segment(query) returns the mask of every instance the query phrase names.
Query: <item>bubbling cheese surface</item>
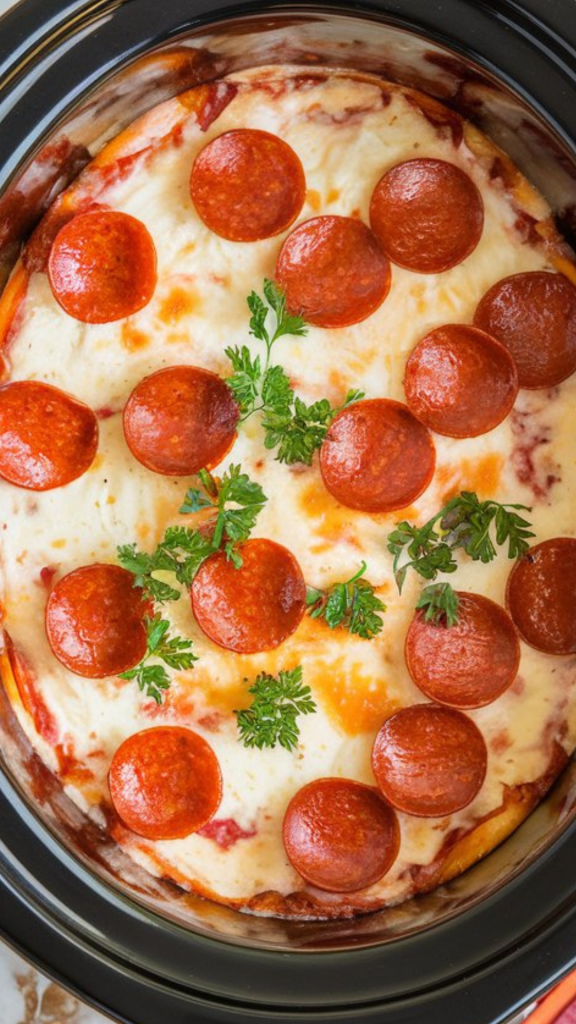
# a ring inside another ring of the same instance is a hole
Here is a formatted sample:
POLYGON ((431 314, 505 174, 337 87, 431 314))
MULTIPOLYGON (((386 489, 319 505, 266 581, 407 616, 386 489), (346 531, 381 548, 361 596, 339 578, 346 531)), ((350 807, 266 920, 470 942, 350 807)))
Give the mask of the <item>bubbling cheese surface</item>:
MULTIPOLYGON (((151 551, 169 524, 192 522, 177 513, 191 479, 172 479, 152 473, 132 458, 124 439, 121 412, 134 386, 146 375, 165 366, 193 364, 227 375, 226 345, 246 344, 254 355, 263 347, 248 334, 247 295, 273 275, 283 235, 252 243, 233 243, 216 236, 200 220, 190 200, 188 183, 194 157, 212 139, 230 129, 249 127, 277 134, 293 148, 304 166, 308 192, 298 223, 322 213, 361 217, 367 223, 370 195, 384 171, 414 156, 450 160, 474 180, 484 201, 485 225, 479 245, 463 263, 440 275, 421 275, 393 266, 391 292, 377 311, 361 324, 335 330, 310 327, 306 338, 282 338, 273 349, 302 399, 341 402, 349 388, 362 388, 368 396, 404 401, 403 376, 407 356, 427 332, 446 323, 470 323, 477 303, 491 285, 511 273, 552 268, 544 247, 527 242, 510 195, 468 144, 430 122, 404 89, 344 75, 290 80, 289 70, 260 69, 231 77, 238 93, 204 132, 184 97, 157 107, 107 151, 111 168, 117 151, 138 153, 126 175, 109 173, 95 200, 140 219, 153 237, 158 256, 158 285, 149 306, 124 321, 90 326, 70 318, 54 300, 45 273, 33 272, 7 356, 10 380, 39 379, 70 392, 101 414, 98 457, 87 474, 62 489, 35 494, 0 481, 0 564, 5 629, 27 663, 46 713, 40 721, 15 700, 20 722, 48 765, 60 775, 71 796, 96 817, 109 798, 106 777, 112 755, 125 738, 152 725, 179 724, 195 730, 211 744, 223 771, 224 795, 216 820, 233 825, 233 844, 199 833, 180 840, 149 842, 119 827, 115 837, 147 868, 224 902, 242 906, 260 892, 311 892, 317 900, 336 906, 341 897, 311 889, 289 865, 282 841, 282 821, 289 800, 300 787, 319 777, 340 776, 375 785, 369 759, 376 731, 393 710, 426 700, 413 683, 404 662, 404 641, 420 586, 410 577, 400 598, 393 581, 386 535, 403 518, 424 522, 460 489, 477 490, 479 497, 529 504, 536 541, 575 534, 576 465, 573 441, 576 377, 549 391, 520 392, 511 417, 481 437, 459 440, 434 435, 438 463, 432 484, 410 509, 386 515, 361 514, 339 506, 323 486, 316 456, 312 467, 280 465, 264 447, 258 416, 240 427, 237 440, 218 472, 235 462, 261 485, 268 500, 252 535, 276 539, 296 555, 308 584, 323 587, 350 577, 365 560, 368 577, 387 606, 382 634, 369 642, 306 617, 294 635, 273 652, 242 657, 214 646, 195 625, 187 595, 161 609, 179 635, 193 638, 199 660, 191 671, 177 672, 162 707, 142 697, 135 684, 114 678, 94 681, 71 674, 53 657, 42 625, 47 594, 40 572, 45 568, 60 576, 95 561, 116 562, 116 545, 134 542, 151 551), (295 751, 246 749, 239 740, 234 710, 250 705, 246 679, 300 664, 319 711, 299 719, 300 741, 295 751), (58 748, 84 770, 63 772, 58 748)), ((545 656, 523 644, 519 675, 510 690, 489 706, 469 712, 485 737, 489 754, 487 779, 475 800, 462 811, 445 819, 420 819, 400 813, 401 851, 387 877, 346 902, 360 909, 409 896, 413 867, 431 865, 451 832, 468 829, 502 805, 506 788, 538 780, 547 770, 555 741, 570 753, 576 744, 576 699, 574 658, 545 656)), ((502 551, 489 566, 463 558, 453 586, 503 602, 510 564, 502 551)), ((534 217, 547 218, 547 205, 529 191, 534 217)))

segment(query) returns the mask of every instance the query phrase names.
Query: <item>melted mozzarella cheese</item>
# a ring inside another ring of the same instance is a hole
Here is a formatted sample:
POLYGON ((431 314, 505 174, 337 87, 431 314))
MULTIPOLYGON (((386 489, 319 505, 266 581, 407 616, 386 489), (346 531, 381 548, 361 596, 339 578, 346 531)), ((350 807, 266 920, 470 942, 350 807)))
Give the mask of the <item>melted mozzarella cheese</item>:
MULTIPOLYGON (((308 191, 299 222, 321 213, 368 218, 369 199, 380 176, 392 165, 415 156, 448 159, 469 173, 482 193, 486 222, 479 246, 465 262, 443 274, 424 276, 393 267, 391 292, 381 307, 363 323, 334 331, 311 327, 306 338, 282 338, 273 350, 304 399, 340 401, 351 386, 404 402, 403 375, 407 356, 423 334, 447 322, 470 322, 479 299, 496 280, 515 272, 550 268, 543 251, 523 241, 509 197, 463 142, 458 148, 394 87, 387 103, 378 84, 337 76, 292 90, 273 69, 234 76, 239 92, 205 133, 190 113, 177 144, 161 146, 136 162, 130 176, 111 182, 99 200, 140 219, 152 234, 158 253, 158 286, 150 305, 124 322, 88 326, 68 317, 54 301, 45 274, 32 275, 18 329, 9 351, 10 379, 38 379, 63 388, 107 415, 101 419, 99 452, 90 472, 63 489, 34 494, 0 482, 1 568, 6 630, 28 661, 64 748, 92 770, 93 779, 68 785, 70 794, 94 815, 107 795, 106 773, 113 752, 128 735, 159 723, 176 723, 193 728, 211 743, 223 771, 224 795, 217 819, 232 819, 248 834, 226 850, 202 835, 153 844, 123 833, 118 837, 146 867, 226 901, 243 901, 266 889, 285 893, 308 888, 286 860, 280 828, 288 801, 297 789, 320 776, 344 776, 374 785, 369 756, 378 727, 393 710, 425 699, 409 678, 402 649, 420 584, 410 578, 400 599, 393 582, 385 536, 400 518, 425 520, 459 489, 477 490, 480 496, 530 504, 536 539, 575 534, 576 470, 569 410, 576 408, 576 378, 549 392, 521 393, 514 414, 489 434, 463 441, 436 436, 437 472, 427 492, 408 510, 390 515, 365 515, 340 507, 324 489, 318 467, 282 466, 264 448, 257 416, 241 428, 233 450, 218 469, 239 462, 269 497, 253 535, 273 538, 294 552, 310 585, 325 586, 353 575, 362 560, 387 607, 382 634, 370 643, 308 619, 276 652, 241 657, 215 647, 196 627, 187 595, 162 609, 178 633, 192 637, 199 660, 191 671, 177 673, 162 708, 142 699, 135 685, 118 679, 92 680, 72 675, 52 655, 42 626, 46 594, 39 575, 44 566, 63 574, 93 561, 116 561, 116 545, 132 542, 151 550, 170 523, 192 523, 177 512, 190 481, 154 475, 133 459, 124 441, 120 412, 135 384, 160 367, 187 363, 229 373, 224 347, 245 343, 255 355, 260 346, 248 333, 246 296, 274 271, 282 236, 248 244, 229 243, 210 232, 195 214, 187 187, 193 158, 209 140, 232 128, 252 127, 277 134, 292 146, 304 165, 308 191), (301 664, 319 712, 301 719, 298 750, 247 750, 239 741, 233 711, 250 703, 245 679, 301 664), (261 87, 266 76, 277 88, 261 87)), ((547 769, 554 738, 571 751, 576 743, 576 698, 572 658, 548 658, 523 645, 519 678, 493 705, 471 712, 490 748, 488 778, 474 803, 452 818, 425 821, 400 814, 402 841, 399 857, 387 877, 359 897, 396 901, 410 891, 409 867, 433 862, 449 830, 470 825, 502 804, 504 787, 535 780, 547 769)), ((453 585, 502 602, 510 564, 502 553, 487 567, 463 559, 453 585)), ((48 764, 58 771, 54 749, 21 707, 19 719, 48 764)), ((170 131, 176 100, 154 112, 154 132, 170 131)))

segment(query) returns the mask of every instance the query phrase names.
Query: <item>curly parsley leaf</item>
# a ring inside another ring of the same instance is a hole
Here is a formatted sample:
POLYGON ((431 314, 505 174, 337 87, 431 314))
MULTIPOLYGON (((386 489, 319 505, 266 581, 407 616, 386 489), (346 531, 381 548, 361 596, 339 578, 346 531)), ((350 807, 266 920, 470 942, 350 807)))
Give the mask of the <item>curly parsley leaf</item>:
POLYGON ((134 586, 141 587, 147 597, 158 603, 178 600, 182 593, 163 579, 158 578, 158 573, 171 573, 179 583, 189 588, 202 563, 223 545, 226 555, 238 569, 243 563, 237 546, 247 540, 267 499, 258 483, 253 482, 238 466, 232 466, 219 480, 203 468, 198 475, 202 486, 188 489, 180 511, 183 515, 214 509, 216 514, 213 519, 203 525, 201 530, 179 525, 169 526, 153 553, 139 552, 134 544, 118 546, 117 553, 120 564, 134 575, 134 586))
POLYGON ((263 287, 264 299, 254 291, 246 298, 251 315, 249 323, 249 333, 258 340, 263 341, 266 347, 266 358, 263 366, 259 356, 253 357, 247 346, 226 348, 225 353, 231 363, 233 374, 226 380, 239 406, 242 422, 255 412, 268 408, 278 409, 281 402, 286 404, 292 396, 289 380, 281 367, 270 367, 272 345, 281 337, 288 335, 304 337, 307 332, 307 326, 302 318, 287 313, 284 292, 272 281, 265 278, 263 287))
POLYGON ((444 623, 450 628, 458 623, 458 614, 459 598, 449 582, 443 582, 425 587, 422 591, 416 605, 416 609, 425 609, 424 621, 436 624, 444 623))
POLYGON ((334 408, 326 398, 308 405, 292 393, 290 404, 280 408, 272 407, 265 408, 262 422, 265 432, 265 445, 267 449, 278 449, 276 459, 289 465, 298 462, 311 465, 314 453, 320 448, 327 434, 334 417, 343 409, 364 397, 364 392, 356 389, 349 391, 343 404, 334 408))
POLYGON ((198 658, 192 653, 192 641, 179 637, 169 637, 170 623, 157 615, 146 620, 147 634, 147 651, 140 663, 135 667, 120 674, 120 678, 130 681, 136 680, 139 690, 158 704, 162 704, 164 692, 171 686, 171 680, 164 665, 176 670, 190 669, 198 658), (150 658, 158 660, 150 664, 150 658))
MULTIPOLYGON (((268 348, 271 343, 270 336, 266 328, 266 321, 270 311, 265 301, 253 290, 247 298, 247 304, 251 314, 249 325, 249 333, 258 339, 265 341, 268 348)), ((264 287, 266 287, 267 281, 265 278, 264 287)))
POLYGON ((303 668, 299 666, 289 671, 281 670, 276 678, 266 673, 261 673, 247 692, 255 696, 249 709, 239 711, 235 711, 240 737, 244 745, 249 748, 274 748, 277 743, 290 752, 297 746, 299 734, 297 718, 300 714, 311 714, 317 710, 316 705, 312 699, 310 688, 302 684, 303 668))
POLYGON ((253 359, 248 348, 244 345, 241 349, 237 347, 227 347, 224 352, 232 364, 233 376, 227 379, 228 385, 231 389, 240 410, 242 420, 245 419, 255 411, 260 397, 262 378, 262 369, 259 355, 253 359))
POLYGON ((425 579, 434 580, 439 572, 450 573, 456 571, 457 565, 450 546, 442 541, 437 533, 428 524, 420 529, 404 520, 388 535, 388 550, 394 555, 393 566, 396 583, 401 594, 407 573, 411 567, 425 579), (409 556, 409 560, 400 566, 399 561, 405 553, 409 556))
POLYGON ((281 366, 272 366, 267 369, 262 382, 262 408, 265 412, 273 411, 279 414, 289 411, 294 399, 294 393, 287 375, 281 366))
POLYGON ((242 564, 242 559, 237 546, 246 541, 251 533, 267 499, 260 485, 249 478, 239 465, 232 465, 219 481, 204 469, 199 473, 203 489, 190 488, 180 509, 181 514, 193 513, 208 508, 214 508, 217 514, 210 543, 212 550, 218 550, 224 539, 224 549, 228 558, 238 569, 242 564))
POLYGON ((167 583, 157 578, 154 574, 159 571, 176 572, 176 564, 174 559, 164 548, 159 547, 151 554, 137 551, 135 544, 118 546, 117 551, 118 559, 121 566, 134 574, 134 586, 141 587, 145 594, 153 600, 161 602, 178 600, 181 594, 167 583))
POLYGON ((281 288, 272 280, 265 279, 263 284, 264 300, 253 290, 246 301, 252 315, 249 324, 249 332, 258 340, 264 341, 267 351, 266 369, 268 367, 271 349, 276 340, 284 335, 306 336, 308 328, 302 317, 293 315, 287 312, 285 295, 281 288), (270 324, 269 330, 266 323, 270 324))
POLYGON ((382 631, 383 622, 379 612, 386 612, 386 606, 375 594, 373 586, 363 577, 367 567, 364 561, 359 570, 347 581, 335 584, 326 591, 307 587, 306 603, 312 618, 324 618, 330 629, 341 627, 365 639, 372 639, 382 631))
POLYGON ((474 492, 463 491, 452 499, 421 528, 404 520, 388 535, 388 550, 392 553, 394 574, 400 593, 409 569, 413 569, 425 579, 434 580, 439 572, 452 573, 458 568, 453 552, 461 548, 474 560, 489 562, 497 555, 496 546, 508 545, 508 558, 516 558, 527 550, 530 538, 534 536, 527 520, 518 515, 518 511, 532 511, 527 506, 516 504, 502 504, 492 500, 480 501, 474 492), (406 554, 409 560, 400 564, 406 554))
POLYGON ((158 549, 169 552, 174 561, 174 573, 178 581, 186 587, 190 587, 193 579, 204 560, 215 550, 210 537, 203 534, 199 531, 182 526, 172 526, 167 528, 158 549))
POLYGON ((249 329, 251 334, 266 345, 266 359, 263 366, 259 357, 253 357, 247 346, 228 348, 224 351, 232 365, 233 375, 226 380, 240 408, 241 422, 258 411, 263 414, 262 423, 265 433, 265 445, 268 450, 277 449, 276 459, 289 465, 300 462, 310 466, 314 454, 323 442, 333 419, 342 409, 364 397, 364 393, 356 389, 349 391, 343 404, 334 408, 326 398, 308 405, 295 394, 288 376, 282 366, 270 365, 271 347, 282 335, 305 336, 308 329, 302 318, 287 313, 284 293, 275 282, 265 279, 263 288, 264 299, 253 291, 247 300, 251 315, 249 329))

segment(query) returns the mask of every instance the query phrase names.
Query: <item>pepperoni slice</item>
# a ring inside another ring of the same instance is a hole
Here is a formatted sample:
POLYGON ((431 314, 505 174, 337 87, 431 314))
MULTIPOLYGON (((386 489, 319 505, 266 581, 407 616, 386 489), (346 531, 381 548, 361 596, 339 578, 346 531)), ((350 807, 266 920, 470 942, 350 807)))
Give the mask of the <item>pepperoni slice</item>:
POLYGON ((459 592, 458 623, 450 628, 444 623, 426 622, 424 611, 417 612, 412 621, 406 639, 405 651, 407 667, 416 685, 432 700, 460 709, 475 708, 488 704, 495 700, 510 686, 517 674, 520 658, 520 646, 514 625, 506 611, 494 602, 483 596, 459 592))
POLYGON ((543 272, 525 272, 504 278, 489 289, 480 302, 473 317, 475 325, 493 336, 508 348, 516 364, 520 388, 534 389, 550 387, 563 381, 576 370, 576 289, 562 274, 543 272))
POLYGON ((370 224, 385 253, 392 262, 411 271, 422 273, 441 273, 459 264, 474 251, 482 234, 484 215, 482 198, 476 186, 467 174, 453 164, 437 159, 424 158, 410 160, 396 165, 381 178, 373 193, 370 206, 370 224))
POLYGON ((288 858, 298 873, 308 882, 318 888, 332 892, 346 892, 357 891, 375 883, 385 875, 397 857, 400 841, 400 832, 396 815, 373 788, 343 778, 322 778, 314 781, 299 790, 289 804, 283 823, 283 838, 288 858))
POLYGON ((458 324, 450 324, 432 331, 421 340, 408 359, 404 384, 408 406, 419 420, 438 433, 457 438, 474 437, 492 430, 508 415, 514 403, 518 390, 518 379, 514 361, 505 347, 485 333, 475 328, 458 324))
POLYGON ((360 511, 376 513, 393 511, 409 505, 425 490, 432 478, 435 465, 435 449, 429 432, 412 414, 406 406, 389 399, 372 399, 358 402, 338 414, 331 425, 320 452, 320 468, 326 488, 341 504, 360 511))
POLYGON ((236 242, 249 242, 274 236, 288 228, 299 214, 305 199, 306 185, 304 173, 300 160, 290 146, 277 136, 264 131, 252 129, 239 129, 227 132, 214 139, 201 150, 193 165, 190 182, 191 197, 200 218, 217 235, 236 242))
POLYGON ((64 576, 53 588, 46 607, 46 632, 53 653, 66 668, 78 675, 90 678, 101 678, 118 674, 133 667, 143 658, 147 648, 147 633, 143 619, 149 609, 140 588, 134 587, 134 575, 119 566, 108 564, 93 564, 78 569, 64 576))
POLYGON ((207 824, 219 807, 222 796, 222 779, 218 761, 210 745, 200 736, 189 729, 173 726, 165 726, 145 730, 131 736, 123 742, 114 755, 109 772, 109 787, 114 808, 125 825, 139 835, 152 840, 166 840, 184 838, 207 824))
POLYGON ((531 646, 547 654, 564 655, 576 653, 576 539, 561 537, 545 541, 529 549, 517 562, 513 568, 508 581, 506 598, 509 611, 522 638, 531 646))
POLYGON ((217 552, 203 563, 194 579, 191 590, 192 609, 199 626, 210 639, 222 647, 240 653, 254 653, 275 648, 297 629, 305 610, 305 585, 301 570, 295 558, 285 547, 266 539, 253 539, 243 544, 241 550, 243 565, 237 570, 223 552, 217 552))
POLYGON ((61 228, 53 243, 48 263, 48 275, 53 294, 60 306, 72 317, 85 323, 98 324, 119 320, 137 312, 151 300, 156 282, 156 254, 153 241, 144 224, 132 216, 116 211, 80 213, 61 228))
POLYGON ((65 486, 85 473, 93 462, 98 447, 98 425, 96 416, 90 408, 67 393, 49 385, 34 381, 16 381, 0 388, 0 476, 12 484, 37 491, 42 491, 65 486))
POLYGON ((375 740, 372 756, 372 767, 378 784, 386 800, 399 810, 415 816, 434 817, 451 814, 467 806, 479 792, 485 777, 487 765, 487 750, 483 737, 474 723, 460 711, 434 704, 420 704, 405 708, 391 716, 383 725, 375 740))
POLYGON ((134 389, 124 409, 123 424, 127 443, 134 457, 151 471, 170 476, 184 476, 197 473, 201 468, 209 468, 218 464, 229 450, 235 440, 239 411, 229 387, 217 374, 194 366, 176 366, 160 370, 145 378, 134 389))
POLYGON ((294 314, 302 316, 310 323, 325 328, 340 328, 363 321, 381 305, 389 292, 391 278, 390 265, 369 228, 359 220, 336 216, 321 216, 302 223, 286 239, 280 251, 276 268, 277 281, 285 292, 288 309, 294 314))

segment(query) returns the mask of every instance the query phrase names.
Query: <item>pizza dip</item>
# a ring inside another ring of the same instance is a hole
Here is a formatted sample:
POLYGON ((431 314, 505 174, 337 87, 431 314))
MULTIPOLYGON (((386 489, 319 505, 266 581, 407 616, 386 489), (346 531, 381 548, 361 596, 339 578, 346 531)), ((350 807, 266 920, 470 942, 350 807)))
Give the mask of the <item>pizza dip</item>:
POLYGON ((487 853, 521 822, 558 775, 576 746, 576 469, 573 434, 576 401, 576 267, 545 203, 500 150, 458 115, 414 90, 349 72, 294 67, 254 69, 190 91, 151 110, 103 149, 49 210, 26 246, 1 299, 0 477, 1 677, 21 726, 66 793, 147 870, 233 908, 288 917, 337 918, 377 909, 441 884, 487 853))

